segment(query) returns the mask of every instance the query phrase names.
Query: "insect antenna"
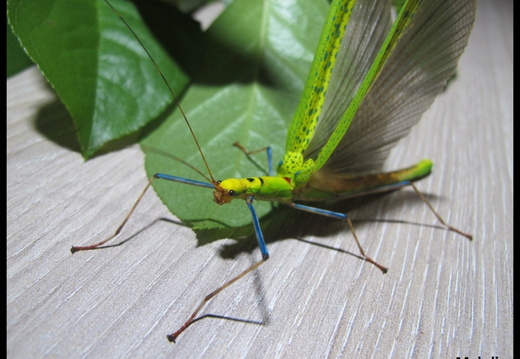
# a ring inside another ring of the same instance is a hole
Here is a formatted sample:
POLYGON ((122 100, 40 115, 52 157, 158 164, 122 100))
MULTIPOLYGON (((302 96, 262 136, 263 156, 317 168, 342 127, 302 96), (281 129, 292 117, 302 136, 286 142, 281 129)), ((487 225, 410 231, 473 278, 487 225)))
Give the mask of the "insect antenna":
MULTIPOLYGON (((164 74, 146 47, 141 40, 119 12, 108 0, 104 0, 107 5, 111 8, 118 17, 124 24, 138 42, 149 58, 158 72, 169 91, 176 104, 180 111, 184 120, 187 125, 189 130, 201 156, 210 178, 210 182, 214 184, 217 182, 214 178, 211 171, 203 151, 194 132, 190 123, 188 120, 186 115, 180 104, 180 102, 178 98, 173 91, 171 87, 164 74)), ((204 176, 206 179, 208 177, 204 176)))
POLYGON ((213 177, 209 177, 200 170, 191 164, 179 157, 171 153, 152 147, 144 145, 142 145, 142 148, 145 149, 150 152, 153 152, 161 156, 165 157, 170 158, 182 164, 191 169, 197 173, 209 182, 213 182, 213 177))

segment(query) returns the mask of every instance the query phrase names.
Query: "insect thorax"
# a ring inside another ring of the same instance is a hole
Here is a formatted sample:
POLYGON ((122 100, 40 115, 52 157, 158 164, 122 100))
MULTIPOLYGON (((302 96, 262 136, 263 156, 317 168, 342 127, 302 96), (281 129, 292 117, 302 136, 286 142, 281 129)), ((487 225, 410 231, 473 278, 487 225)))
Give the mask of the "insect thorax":
POLYGON ((282 159, 278 165, 277 172, 279 176, 291 178, 294 187, 299 187, 303 185, 309 181, 311 176, 314 171, 314 161, 311 159, 304 160, 303 155, 297 152, 287 152, 282 159))

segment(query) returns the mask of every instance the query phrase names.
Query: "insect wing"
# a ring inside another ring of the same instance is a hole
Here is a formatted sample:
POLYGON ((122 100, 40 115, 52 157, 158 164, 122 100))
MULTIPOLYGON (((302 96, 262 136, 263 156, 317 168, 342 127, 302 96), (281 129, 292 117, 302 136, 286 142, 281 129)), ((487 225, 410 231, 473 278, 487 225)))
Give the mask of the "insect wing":
MULTIPOLYGON (((328 15, 301 100, 289 130, 286 147, 286 151, 304 152, 313 136, 319 136, 324 143, 337 126, 342 114, 355 96, 358 88, 374 60, 380 48, 391 25, 389 2, 385 1, 372 2, 354 1, 336 1, 331 4, 328 15), (317 124, 319 129, 315 131, 317 124)), ((308 157, 316 157, 311 153, 307 152, 308 157)))
MULTIPOLYGON (((328 174, 340 174, 380 170, 391 148, 398 140, 406 135, 439 93, 443 91, 448 80, 454 75, 457 62, 467 44, 469 35, 475 18, 476 4, 475 0, 447 1, 407 1, 377 57, 376 61, 363 82, 361 89, 367 88, 366 96, 360 92, 354 102, 361 101, 355 113, 347 133, 343 132, 342 124, 351 121, 349 111, 341 118, 333 117, 324 119, 320 122, 315 135, 306 152, 306 156, 312 156, 319 151, 317 166, 323 165, 322 172, 328 174), (339 123, 333 133, 329 135, 335 121, 339 123), (339 143, 333 143, 340 137, 339 143)), ((337 100, 324 103, 334 106, 337 100)), ((324 108, 323 114, 331 111, 324 108)))
MULTIPOLYGON (((299 137, 306 137, 307 141, 304 148, 297 148, 304 151, 307 158, 316 158, 322 146, 314 146, 315 150, 310 150, 306 147, 310 138, 314 144, 324 144, 337 127, 342 116, 349 104, 353 101, 360 86, 376 57, 391 26, 390 6, 388 1, 368 2, 358 1, 351 4, 352 8, 350 12, 344 12, 343 7, 335 3, 330 6, 329 21, 334 21, 333 26, 326 26, 322 35, 321 42, 310 75, 307 91, 312 95, 303 96, 300 106, 303 110, 297 113, 295 121, 305 121, 300 127, 299 137), (315 74, 326 71, 328 77, 323 79, 321 83, 316 84, 315 74), (334 54, 330 47, 337 41, 338 52, 334 54), (318 95, 325 97, 319 102, 312 99, 318 95), (309 113, 314 115, 313 123, 309 123, 309 113), (342 23, 336 19, 348 19, 342 23), (343 27, 341 31, 336 30, 339 25, 343 27), (311 129, 312 133, 307 130, 311 129)), ((342 125, 348 127, 351 119, 346 119, 342 125)), ((296 150, 295 145, 289 145, 290 150, 296 150)))

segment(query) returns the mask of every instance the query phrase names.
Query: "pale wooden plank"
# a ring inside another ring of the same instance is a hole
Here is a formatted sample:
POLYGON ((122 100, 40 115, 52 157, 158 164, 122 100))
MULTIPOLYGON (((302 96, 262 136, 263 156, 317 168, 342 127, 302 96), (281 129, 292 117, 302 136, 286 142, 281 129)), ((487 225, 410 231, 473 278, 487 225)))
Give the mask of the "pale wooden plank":
POLYGON ((62 106, 34 68, 7 81, 7 225, 7 357, 245 357, 249 358, 336 357, 488 357, 512 358, 513 337, 512 110, 512 1, 480 2, 471 41, 461 60, 457 79, 432 107, 411 134, 392 152, 388 167, 398 168, 426 157, 435 161, 434 174, 418 184, 449 222, 476 235, 473 242, 432 226, 435 222, 428 210, 408 189, 385 197, 350 213, 368 252, 391 269, 386 275, 341 250, 357 252, 348 230, 314 230, 315 223, 300 223, 307 235, 301 240, 290 238, 268 244, 272 257, 260 270, 220 295, 202 312, 262 322, 266 325, 207 318, 196 323, 173 345, 164 336, 179 326, 204 294, 258 258, 258 253, 241 252, 234 260, 223 258, 219 250, 235 242, 224 239, 196 249, 195 233, 175 220, 152 193, 145 198, 136 217, 128 226, 123 246, 71 256, 69 246, 102 238, 113 230, 147 180, 143 168, 143 159, 137 145, 84 163, 69 139, 71 122, 62 106), (394 218, 421 225, 393 223, 394 218))

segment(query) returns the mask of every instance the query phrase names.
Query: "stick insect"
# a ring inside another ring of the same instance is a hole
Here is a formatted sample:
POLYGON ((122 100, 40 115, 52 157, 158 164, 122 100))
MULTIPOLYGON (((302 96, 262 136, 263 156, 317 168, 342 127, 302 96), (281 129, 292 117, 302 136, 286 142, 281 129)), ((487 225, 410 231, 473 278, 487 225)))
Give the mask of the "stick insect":
MULTIPOLYGON (((203 149, 175 94, 164 80, 190 132, 205 166, 205 173, 199 172, 207 181, 200 181, 157 172, 150 180, 114 234, 99 243, 87 246, 72 246, 71 253, 98 248, 118 235, 153 182, 159 179, 213 190, 213 201, 221 206, 237 199, 243 200, 249 210, 261 255, 261 259, 205 296, 183 325, 166 338, 172 342, 192 324, 206 303, 232 284, 261 266, 270 256, 254 205, 254 201, 275 201, 298 210, 336 219, 347 224, 362 257, 385 273, 388 269, 365 253, 351 220, 347 214, 319 208, 319 202, 327 200, 345 200, 355 196, 392 191, 409 186, 426 205, 444 227, 471 240, 473 236, 446 223, 416 186, 414 182, 430 175, 433 163, 429 160, 423 160, 412 166, 391 172, 381 172, 382 165, 391 147, 410 130, 455 73, 457 62, 467 43, 475 17, 476 2, 472 0, 434 0, 430 1, 408 0, 402 6, 396 18, 393 22, 389 0, 333 0, 302 96, 288 132, 286 150, 275 171, 270 147, 265 148, 268 158, 269 176, 215 180, 203 149)), ((253 153, 237 143, 237 147, 247 154, 253 153)), ((164 79, 164 75, 156 64, 158 72, 164 79)), ((139 37, 127 26, 141 44, 139 37)), ((114 7, 114 12, 126 23, 114 7)))

